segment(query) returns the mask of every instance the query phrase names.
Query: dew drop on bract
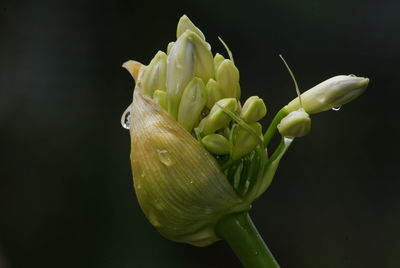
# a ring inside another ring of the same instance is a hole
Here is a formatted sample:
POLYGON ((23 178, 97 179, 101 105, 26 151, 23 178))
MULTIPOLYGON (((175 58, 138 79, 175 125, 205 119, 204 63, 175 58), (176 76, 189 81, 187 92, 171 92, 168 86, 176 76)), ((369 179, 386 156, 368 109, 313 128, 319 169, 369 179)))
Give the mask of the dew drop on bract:
POLYGON ((337 107, 333 107, 332 110, 335 111, 339 111, 341 108, 341 106, 337 107))
POLYGON ((159 155, 159 159, 164 165, 168 166, 172 166, 174 163, 170 156, 170 153, 166 150, 161 150, 157 149, 158 155, 159 155))
POLYGON ((126 129, 130 129, 131 110, 131 105, 129 105, 124 112, 121 117, 121 123, 122 127, 126 129))

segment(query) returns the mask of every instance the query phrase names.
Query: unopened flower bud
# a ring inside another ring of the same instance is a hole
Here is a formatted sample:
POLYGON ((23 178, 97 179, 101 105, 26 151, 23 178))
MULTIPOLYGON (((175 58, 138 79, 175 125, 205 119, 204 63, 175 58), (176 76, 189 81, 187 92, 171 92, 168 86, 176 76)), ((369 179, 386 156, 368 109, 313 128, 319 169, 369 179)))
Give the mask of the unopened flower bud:
POLYGON ((197 34, 190 30, 186 30, 178 39, 172 47, 167 59, 167 67, 166 88, 168 100, 168 112, 175 118, 177 118, 179 103, 184 89, 189 81, 195 76, 201 78, 205 84, 206 82, 214 76, 214 67, 212 55, 206 44, 197 34))
POLYGON ((206 84, 207 98, 207 102, 206 104, 207 108, 211 109, 217 101, 218 101, 223 98, 223 96, 218 84, 214 79, 209 79, 208 83, 206 84))
POLYGON ((251 152, 257 145, 261 143, 261 139, 262 127, 260 123, 257 122, 248 124, 250 129, 247 129, 242 126, 238 125, 233 129, 231 144, 231 150, 230 154, 232 159, 238 159, 247 154, 251 152))
POLYGON ((231 60, 225 59, 221 63, 216 71, 216 80, 218 83, 225 98, 235 98, 239 99, 240 97, 239 73, 239 71, 231 60))
POLYGON ((213 133, 203 137, 201 141, 204 147, 210 152, 217 155, 222 155, 229 154, 230 150, 230 145, 228 139, 226 138, 222 135, 213 133))
POLYGON ((169 55, 172 48, 175 42, 170 42, 169 44, 168 42, 167 51, 167 55, 169 55))
POLYGON ((308 113, 306 113, 304 109, 302 108, 301 108, 297 110, 289 113, 287 116, 282 119, 280 123, 277 127, 281 135, 287 137, 302 137, 308 134, 311 128, 311 119, 308 113))
POLYGON ((205 37, 204 35, 199 28, 196 27, 186 15, 183 15, 180 19, 178 23, 177 30, 177 38, 179 38, 186 30, 190 30, 197 34, 201 39, 205 41, 205 37))
POLYGON ((225 60, 224 56, 220 55, 222 54, 216 53, 214 57, 214 62, 215 70, 218 70, 219 65, 225 60))
POLYGON ((263 100, 257 96, 253 96, 249 98, 248 98, 244 104, 242 108, 241 114, 240 117, 245 121, 248 123, 252 123, 258 121, 264 117, 266 115, 267 111, 265 104, 263 100))
POLYGON ((152 60, 145 70, 142 81, 141 88, 146 96, 152 96, 154 91, 157 89, 165 91, 166 73, 166 59, 167 57, 165 53, 161 51, 159 51, 152 60))
POLYGON ((167 96, 165 91, 159 90, 155 90, 153 94, 153 99, 155 103, 156 103, 165 110, 167 110, 167 96))
POLYGON ((236 112, 238 108, 238 101, 234 98, 225 98, 218 101, 212 108, 208 116, 205 118, 203 123, 200 123, 201 128, 200 131, 205 135, 213 133, 217 130, 224 128, 230 123, 231 117, 223 110, 225 109, 231 112, 236 112))
MULTIPOLYGON (((351 75, 338 75, 327 80, 319 84, 305 92, 301 95, 302 107, 307 113, 312 114, 322 112, 336 107, 340 107, 356 98, 362 94, 368 86, 369 80, 368 78, 358 77, 351 75)), ((289 103, 285 108, 286 112, 297 111, 300 107, 299 99, 296 98, 289 103)))
POLYGON ((191 132, 196 122, 198 122, 202 111, 205 106, 207 99, 206 91, 205 86, 203 82, 200 78, 195 77, 189 82, 184 91, 180 102, 177 121, 188 131, 191 132))

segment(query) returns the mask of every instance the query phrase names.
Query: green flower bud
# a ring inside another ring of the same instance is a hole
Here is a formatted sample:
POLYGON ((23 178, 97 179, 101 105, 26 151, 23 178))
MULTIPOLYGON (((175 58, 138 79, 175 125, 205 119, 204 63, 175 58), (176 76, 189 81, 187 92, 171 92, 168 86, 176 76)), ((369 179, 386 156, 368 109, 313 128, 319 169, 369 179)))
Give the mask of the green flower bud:
POLYGON ((218 84, 214 79, 209 79, 208 83, 206 84, 207 98, 207 102, 206 104, 207 108, 211 109, 217 101, 218 101, 223 98, 223 96, 218 84))
POLYGON ((198 122, 202 111, 205 106, 207 99, 207 95, 204 83, 200 78, 195 77, 189 83, 186 87, 183 93, 182 98, 180 102, 177 121, 188 131, 191 132, 196 122, 198 122))
POLYGON ((196 27, 186 15, 183 15, 180 19, 178 23, 177 30, 177 38, 179 38, 186 30, 190 30, 197 34, 201 39, 205 41, 205 37, 204 35, 199 28, 196 27))
POLYGON ((153 94, 153 98, 154 102, 158 104, 160 106, 165 110, 167 110, 167 96, 165 91, 159 90, 155 90, 153 94))
MULTIPOLYGON (((336 107, 340 107, 356 98, 362 94, 368 86, 369 80, 368 78, 358 77, 351 75, 338 75, 327 80, 319 84, 305 92, 301 95, 302 107, 307 113, 312 114, 322 112, 336 107)), ((297 111, 300 107, 299 99, 296 98, 289 103, 285 108, 286 112, 297 111)))
POLYGON ((220 55, 222 54, 216 53, 216 55, 214 57, 214 62, 215 70, 218 70, 219 65, 225 60, 224 56, 220 55))
POLYGON ((243 126, 237 125, 234 127, 231 138, 231 150, 230 154, 232 159, 238 159, 254 150, 257 145, 261 144, 262 139, 261 137, 262 131, 262 127, 260 123, 256 122, 248 124, 249 129, 244 128, 243 126))
POLYGON ((290 112, 287 116, 282 119, 280 123, 277 127, 281 135, 287 137, 302 137, 308 134, 311 128, 311 120, 308 113, 306 113, 304 109, 301 108, 296 111, 290 112))
POLYGON ((131 143, 131 161, 134 180, 134 185, 138 201, 144 213, 151 223, 162 235, 171 240, 191 244, 197 246, 206 246, 220 239, 214 231, 214 226, 219 219, 227 214, 242 211, 249 209, 249 205, 242 200, 235 192, 213 156, 207 152, 205 148, 163 110, 137 88, 134 92, 134 98, 131 107, 132 118, 130 127, 131 143))
POLYGON ((157 89, 161 90, 165 90, 166 74, 166 59, 167 57, 165 53, 161 51, 159 51, 152 60, 149 65, 145 68, 145 72, 143 76, 141 87, 144 93, 148 96, 152 96, 154 91, 157 89))
POLYGON ((201 141, 204 147, 210 152, 217 155, 222 155, 229 154, 230 152, 230 145, 228 139, 223 136, 219 134, 210 134, 204 137, 201 141))
POLYGON ((212 55, 204 41, 196 34, 190 30, 186 30, 178 39, 172 47, 167 59, 167 67, 166 88, 168 100, 168 112, 175 118, 177 118, 179 104, 183 91, 190 80, 195 76, 201 78, 205 83, 214 76, 214 67, 212 55))
POLYGON ((263 100, 257 96, 253 96, 249 98, 248 98, 244 104, 241 113, 240 117, 245 121, 248 123, 252 123, 258 121, 264 117, 266 115, 267 111, 266 107, 263 100))
POLYGON ((236 112, 238 108, 238 101, 234 98, 225 98, 218 101, 212 108, 208 116, 202 120, 203 122, 200 123, 200 131, 205 135, 213 133, 217 130, 224 128, 231 122, 231 118, 223 109, 223 108, 228 110, 232 112, 236 112))
POLYGON ((235 98, 239 99, 240 97, 239 75, 239 71, 231 60, 225 59, 220 64, 216 72, 216 80, 218 83, 225 98, 235 98))

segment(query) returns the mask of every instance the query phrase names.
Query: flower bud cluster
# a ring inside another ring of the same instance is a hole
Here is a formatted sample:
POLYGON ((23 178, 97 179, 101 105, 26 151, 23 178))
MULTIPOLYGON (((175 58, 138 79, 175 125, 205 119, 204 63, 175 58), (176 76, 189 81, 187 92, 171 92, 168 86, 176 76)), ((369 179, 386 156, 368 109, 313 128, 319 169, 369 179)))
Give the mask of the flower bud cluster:
POLYGON ((258 198, 270 185, 281 160, 295 138, 304 136, 310 131, 311 123, 310 114, 318 113, 346 104, 362 94, 368 85, 369 79, 350 75, 335 76, 319 84, 300 95, 285 106, 277 113, 263 135, 260 120, 267 114, 267 109, 262 99, 256 96, 249 97, 242 105, 240 99, 239 72, 225 43, 221 40, 228 52, 230 58, 226 59, 220 54, 213 55, 203 33, 191 22, 187 16, 183 16, 179 21, 176 34, 177 40, 168 44, 167 53, 159 51, 147 66, 131 60, 123 64, 136 81, 136 85, 132 102, 123 115, 124 128, 129 128, 131 139, 131 161, 135 190, 139 204, 147 217, 160 233, 169 239, 198 246, 206 246, 220 239, 215 230, 216 224, 227 215, 249 210, 252 202, 258 198), (282 135, 281 143, 268 155, 267 147, 277 131, 282 135))
POLYGON ((258 97, 254 96, 247 99, 242 108, 238 99, 234 98, 225 98, 220 100, 215 103, 210 112, 200 123, 198 128, 203 146, 210 152, 217 155, 225 155, 229 154, 231 159, 238 159, 249 153, 261 142, 262 128, 261 124, 257 122, 265 116, 267 111, 264 102, 258 97))
POLYGON ((160 50, 151 61, 149 65, 145 66, 139 77, 139 84, 144 94, 153 98, 155 102, 165 110, 185 129, 198 137, 205 148, 214 155, 229 155, 233 159, 237 159, 250 152, 261 142, 262 128, 258 121, 265 116, 267 111, 263 100, 256 96, 250 97, 241 108, 240 95, 239 72, 232 59, 227 59, 218 52, 213 58, 210 47, 206 41, 203 33, 191 22, 187 16, 182 16, 178 24, 177 31, 177 41, 168 43, 167 54, 160 50))

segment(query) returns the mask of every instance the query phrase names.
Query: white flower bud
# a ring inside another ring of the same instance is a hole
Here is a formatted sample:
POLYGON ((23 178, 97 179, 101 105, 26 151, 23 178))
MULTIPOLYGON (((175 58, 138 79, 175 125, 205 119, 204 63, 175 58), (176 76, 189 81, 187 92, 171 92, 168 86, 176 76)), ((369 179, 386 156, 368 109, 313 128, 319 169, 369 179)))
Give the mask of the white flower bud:
POLYGON ((167 59, 167 67, 166 88, 168 100, 168 112, 175 118, 177 118, 179 103, 184 89, 189 81, 195 76, 201 78, 205 84, 206 82, 214 76, 214 65, 212 56, 206 44, 197 34, 190 30, 186 30, 178 39, 174 44, 167 59))
POLYGON ((311 120, 309 116, 304 110, 304 109, 301 108, 296 111, 290 112, 287 116, 282 119, 280 123, 277 127, 281 135, 287 137, 302 137, 308 134, 311 128, 311 120))
POLYGON ((160 50, 155 56, 150 63, 145 69, 145 71, 142 80, 141 88, 144 94, 148 96, 153 96, 153 93, 156 89, 165 91, 166 73, 166 59, 167 57, 165 53, 160 50))
POLYGON ((183 15, 180 19, 178 23, 177 30, 177 38, 179 38, 186 30, 190 30, 197 34, 203 41, 205 41, 205 37, 204 35, 199 28, 196 27, 186 15, 183 15))
POLYGON ((186 87, 183 93, 182 98, 180 102, 177 121, 188 131, 191 132, 196 122, 198 122, 202 111, 205 106, 207 99, 207 95, 203 81, 199 78, 195 77, 189 83, 186 87))
POLYGON ((239 71, 231 60, 225 59, 220 63, 216 72, 216 80, 218 83, 225 98, 234 98, 239 99, 240 97, 239 74, 239 71))
POLYGON ((261 119, 266 115, 267 111, 265 104, 263 100, 257 96, 253 96, 249 98, 248 98, 244 104, 241 113, 241 118, 247 122, 248 123, 252 123, 257 121, 261 119))
MULTIPOLYGON (((302 107, 307 113, 312 114, 322 112, 337 107, 339 107, 351 101, 361 95, 365 90, 369 82, 369 78, 358 77, 351 75, 338 75, 327 80, 319 84, 305 92, 301 95, 302 107)), ((298 97, 289 103, 284 109, 288 112, 297 111, 300 107, 301 109, 298 97)))

